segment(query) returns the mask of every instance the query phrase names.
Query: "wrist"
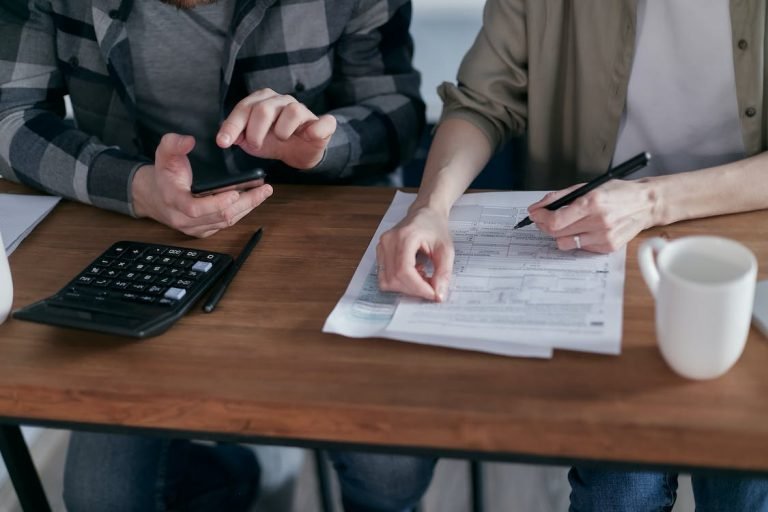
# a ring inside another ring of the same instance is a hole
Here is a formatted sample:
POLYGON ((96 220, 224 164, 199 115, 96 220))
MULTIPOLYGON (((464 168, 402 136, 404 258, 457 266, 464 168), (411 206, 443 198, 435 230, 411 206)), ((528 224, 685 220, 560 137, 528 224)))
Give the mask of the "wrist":
POLYGON ((151 180, 154 169, 154 165, 143 165, 135 172, 131 186, 131 198, 133 205, 134 212, 137 217, 145 217, 149 216, 150 207, 149 192, 151 189, 151 180))
POLYGON ((409 213, 414 213, 418 211, 423 211, 430 212, 441 217, 448 218, 451 210, 451 205, 434 198, 426 198, 422 200, 418 197, 417 198, 408 209, 409 213))
POLYGON ((645 198, 650 209, 650 224, 645 228, 669 224, 674 221, 669 218, 671 214, 666 200, 664 180, 657 177, 641 179, 640 181, 645 188, 644 193, 645 198))

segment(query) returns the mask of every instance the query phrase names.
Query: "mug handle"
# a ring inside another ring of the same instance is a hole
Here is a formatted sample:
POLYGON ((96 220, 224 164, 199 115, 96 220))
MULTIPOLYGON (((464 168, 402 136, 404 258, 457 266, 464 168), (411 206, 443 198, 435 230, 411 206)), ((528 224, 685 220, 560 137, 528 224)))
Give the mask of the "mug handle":
POLYGON ((654 257, 654 252, 659 253, 668 243, 666 239, 658 237, 654 237, 642 243, 638 250, 638 263, 645 282, 654 298, 656 297, 659 283, 659 275, 657 266, 654 257))

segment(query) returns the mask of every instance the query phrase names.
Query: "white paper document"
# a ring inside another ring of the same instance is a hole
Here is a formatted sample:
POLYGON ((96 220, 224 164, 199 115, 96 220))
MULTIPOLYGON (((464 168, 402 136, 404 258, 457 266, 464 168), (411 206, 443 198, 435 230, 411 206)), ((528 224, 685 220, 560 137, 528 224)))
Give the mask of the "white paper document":
POLYGON ((402 219, 416 195, 398 192, 374 236, 345 294, 327 320, 323 330, 353 337, 381 337, 516 356, 551 357, 553 347, 618 355, 620 350, 625 251, 602 255, 579 251, 559 251, 551 237, 542 233, 533 225, 517 230, 511 228, 527 215, 527 206, 542 197, 542 192, 500 192, 469 194, 459 199, 451 212, 450 223, 456 254, 451 285, 445 303, 435 303, 379 291, 376 278, 375 247, 381 234, 402 219))
POLYGON ((13 194, 0 194, 0 230, 6 251, 9 256, 18 246, 21 242, 53 208, 60 201, 59 197, 39 195, 13 194))

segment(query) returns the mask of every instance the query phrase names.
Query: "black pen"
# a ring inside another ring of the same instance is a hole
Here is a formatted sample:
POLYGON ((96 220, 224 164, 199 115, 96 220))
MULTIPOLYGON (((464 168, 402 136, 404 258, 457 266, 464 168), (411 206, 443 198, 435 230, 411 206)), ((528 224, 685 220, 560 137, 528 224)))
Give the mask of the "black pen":
POLYGON ((203 307, 203 311, 207 313, 212 312, 222 297, 239 270, 261 238, 263 229, 259 228, 250 238, 237 258, 227 270, 223 277, 219 280, 214 289, 209 296, 203 307))
MULTIPOLYGON (((577 189, 545 206, 546 209, 553 211, 571 203, 576 199, 584 195, 612 179, 619 179, 639 170, 646 166, 651 159, 651 155, 647 152, 643 152, 633 157, 619 165, 610 169, 605 173, 593 179, 577 189)), ((533 222, 528 216, 515 225, 513 229, 517 229, 531 224, 533 222)))

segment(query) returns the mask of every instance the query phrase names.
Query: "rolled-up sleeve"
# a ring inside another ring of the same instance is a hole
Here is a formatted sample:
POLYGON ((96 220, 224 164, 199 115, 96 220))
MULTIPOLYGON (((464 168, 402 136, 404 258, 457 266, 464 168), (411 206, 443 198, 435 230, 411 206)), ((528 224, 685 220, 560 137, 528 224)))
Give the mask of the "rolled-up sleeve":
POLYGON ((443 101, 442 121, 452 118, 461 118, 475 125, 488 137, 492 148, 497 149, 511 137, 522 134, 526 130, 527 116, 528 60, 525 4, 524 0, 488 0, 483 14, 483 25, 475 41, 463 59, 457 77, 457 84, 445 82, 437 90, 443 101))

